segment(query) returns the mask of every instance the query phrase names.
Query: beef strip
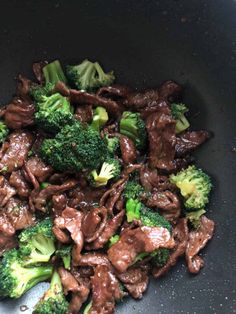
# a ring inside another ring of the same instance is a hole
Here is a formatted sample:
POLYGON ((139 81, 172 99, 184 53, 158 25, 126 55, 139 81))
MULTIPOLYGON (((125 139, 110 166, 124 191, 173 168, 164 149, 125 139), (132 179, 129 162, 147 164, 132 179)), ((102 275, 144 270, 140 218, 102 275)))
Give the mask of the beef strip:
POLYGON ((14 236, 8 236, 0 232, 0 256, 2 256, 5 252, 9 250, 17 247, 18 245, 17 238, 14 236))
POLYGON ((120 116, 123 110, 122 106, 113 100, 98 96, 99 95, 92 94, 85 92, 72 89, 70 91, 70 99, 71 103, 82 105, 87 104, 87 105, 91 105, 94 107, 101 106, 105 108, 111 116, 115 117, 116 118, 120 116))
POLYGON ((173 248, 175 243, 169 232, 166 228, 160 227, 152 227, 142 226, 134 229, 130 229, 123 231, 120 238, 118 242, 111 246, 111 247, 108 251, 108 257, 111 262, 116 269, 120 272, 126 271, 129 266, 134 262, 137 255, 144 252, 150 253, 160 248, 173 248))
POLYGON ((173 120, 169 112, 164 113, 157 112, 147 117, 146 126, 148 134, 149 142, 149 163, 152 168, 157 168, 167 170, 171 170, 175 168, 174 164, 175 150, 176 139, 175 132, 175 120, 173 120))
POLYGON ((81 282, 81 280, 80 279, 79 291, 74 293, 72 293, 72 296, 67 313, 68 314, 77 314, 81 308, 83 304, 87 299, 89 295, 90 291, 89 284, 88 286, 87 282, 81 282))
POLYGON ((78 181, 79 180, 74 179, 70 179, 66 181, 61 185, 50 185, 43 189, 38 188, 36 189, 31 193, 29 202, 30 204, 31 210, 39 210, 45 212, 46 212, 47 202, 54 194, 61 193, 71 189, 77 185, 78 181))
POLYGON ((202 258, 198 255, 199 251, 206 246, 207 242, 212 238, 214 230, 214 222, 206 217, 207 216, 202 216, 201 219, 201 223, 199 228, 195 230, 192 230, 189 234, 189 238, 185 254, 186 254, 186 260, 189 272, 197 274, 204 265, 204 262, 202 258))
POLYGON ((138 92, 136 91, 128 94, 126 99, 124 102, 125 107, 135 111, 139 111, 147 107, 154 107, 158 104, 159 100, 159 94, 157 89, 149 89, 142 92, 138 92))
POLYGON ((89 309, 89 314, 110 314, 114 313, 115 309, 115 301, 121 299, 123 295, 119 285, 119 282, 111 271, 110 268, 105 265, 99 265, 95 268, 95 272, 92 278, 92 306, 90 310, 89 309))
POLYGON ((119 137, 120 148, 121 150, 122 159, 125 164, 135 163, 137 156, 136 148, 134 142, 126 136, 123 135, 119 137))
POLYGON ((59 93, 63 96, 65 97, 69 97, 70 93, 70 90, 68 88, 63 82, 59 81, 59 83, 58 81, 54 87, 53 92, 55 93, 59 93))
POLYGON ((81 226, 83 217, 83 214, 75 209, 74 208, 66 207, 66 208, 62 213, 62 215, 56 218, 55 217, 53 231, 55 235, 58 239, 60 242, 60 237, 61 231, 66 230, 70 233, 71 237, 74 242, 74 244, 72 252, 72 260, 74 265, 78 265, 79 260, 81 256, 81 251, 83 247, 84 241, 83 235, 81 230, 81 226), (59 233, 59 238, 58 235, 58 231, 59 233))
POLYGON ((141 299, 148 286, 149 280, 148 272, 149 268, 147 267, 140 267, 132 266, 126 271, 122 273, 118 273, 116 274, 119 280, 123 283, 125 287, 128 291, 131 296, 136 299, 141 299))
POLYGON ((34 156, 30 158, 25 162, 26 176, 29 181, 33 183, 32 180, 34 181, 34 179, 32 179, 32 175, 39 183, 44 182, 52 175, 53 169, 50 165, 46 165, 39 157, 35 156, 34 156), (27 176, 28 174, 28 178, 27 176))
POLYGON ((23 97, 14 97, 10 103, 6 107, 5 115, 4 116, 5 122, 8 127, 12 129, 20 129, 24 127, 33 125, 34 123, 34 119, 35 107, 29 97, 25 96, 23 97))
POLYGON ((9 179, 9 181, 10 185, 14 187, 17 191, 17 193, 20 197, 24 198, 28 198, 30 193, 30 188, 23 175, 21 170, 16 170, 18 171, 13 171, 9 179))
POLYGON ((168 261, 167 262, 162 268, 154 267, 152 272, 154 277, 158 278, 166 274, 169 270, 172 267, 176 264, 180 256, 184 255, 187 246, 188 240, 188 229, 187 222, 186 218, 180 218, 178 222, 173 231, 173 236, 176 242, 175 246, 169 257, 168 261))
POLYGON ((44 82, 44 76, 43 71, 42 71, 44 66, 49 62, 46 61, 39 61, 41 62, 37 62, 33 63, 32 68, 36 78, 40 84, 43 84, 44 82))
POLYGON ((125 215, 125 211, 123 210, 122 210, 115 216, 107 221, 107 222, 104 229, 98 237, 91 243, 87 245, 86 244, 86 249, 89 250, 95 250, 103 248, 104 246, 109 240, 116 232, 120 226, 122 222, 125 215))
POLYGON ((26 201, 20 201, 22 200, 15 198, 11 198, 7 204, 5 208, 5 212, 7 216, 9 221, 16 231, 17 230, 21 230, 31 226, 35 224, 35 218, 33 214, 29 211, 29 207, 26 201))
POLYGON ((178 98, 180 98, 183 91, 183 90, 182 86, 175 82, 170 80, 168 80, 161 84, 161 85, 158 90, 159 94, 159 97, 167 101, 173 102, 180 99, 178 98))
POLYGON ((106 225, 107 221, 107 209, 104 206, 100 207, 92 208, 84 217, 82 224, 82 231, 84 236, 87 243, 93 242, 95 240, 100 236, 104 229, 106 225))
POLYGON ((176 142, 175 149, 177 158, 178 157, 182 157, 196 149, 196 148, 202 144, 208 139, 211 137, 211 133, 207 131, 188 131, 186 132, 181 134, 177 137, 176 142))
POLYGON ((4 207, 12 196, 14 196, 17 192, 15 188, 11 186, 5 177, 0 175, 0 207, 4 207))
POLYGON ((6 214, 6 213, 1 210, 0 213, 0 234, 2 234, 6 236, 13 236, 15 233, 15 229, 10 222, 6 214))
POLYGON ((102 253, 94 252, 90 253, 86 253, 82 255, 78 263, 80 267, 81 266, 86 266, 95 267, 99 265, 106 265, 110 267, 111 265, 109 260, 106 254, 102 253))
POLYGON ((30 90, 30 87, 32 83, 31 80, 30 80, 26 78, 21 75, 18 75, 17 79, 16 94, 16 95, 20 97, 24 97, 28 95, 30 90))
POLYGON ((118 99, 122 99, 127 98, 127 97, 132 91, 132 89, 130 87, 116 84, 116 85, 102 87, 98 89, 97 94, 99 96, 105 97, 117 100, 118 99))
POLYGON ((63 210, 66 208, 67 202, 67 198, 65 194, 57 194, 52 196, 52 209, 55 216, 59 216, 61 215, 63 210))
POLYGON ((62 267, 59 267, 58 270, 64 291, 65 296, 66 295, 70 292, 78 292, 79 290, 79 285, 75 277, 67 270, 62 267))
POLYGON ((89 123, 91 122, 93 117, 93 113, 92 106, 90 105, 85 105, 83 106, 77 106, 76 110, 74 115, 77 120, 78 120, 82 123, 89 123))
POLYGON ((4 153, 0 161, 0 169, 6 169, 6 172, 10 173, 13 171, 18 169, 22 167, 30 149, 32 145, 33 141, 33 136, 31 132, 24 130, 19 130, 11 133, 8 138, 9 144, 9 146, 4 153))

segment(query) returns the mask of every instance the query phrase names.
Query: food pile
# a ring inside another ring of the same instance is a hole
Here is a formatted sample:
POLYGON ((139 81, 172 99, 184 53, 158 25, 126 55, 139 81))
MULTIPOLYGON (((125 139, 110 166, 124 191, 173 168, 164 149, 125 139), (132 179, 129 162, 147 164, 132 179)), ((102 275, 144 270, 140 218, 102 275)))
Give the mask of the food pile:
POLYGON ((214 222, 205 216, 212 186, 210 177, 195 165, 192 153, 212 135, 207 131, 189 131, 188 107, 182 103, 182 87, 173 81, 167 81, 157 88, 138 91, 122 85, 115 85, 113 72, 106 73, 97 62, 86 60, 77 65, 69 65, 64 70, 58 60, 52 62, 40 62, 32 64, 36 83, 19 74, 16 92, 11 102, 0 110, 0 207, 0 293, 1 297, 19 298, 39 282, 50 281, 50 286, 35 306, 34 314, 53 314, 78 313, 84 303, 88 303, 83 313, 96 314, 114 313, 116 304, 129 295, 139 300, 147 288, 150 275, 157 279, 167 273, 177 262, 180 257, 184 255, 189 272, 195 274, 203 267, 204 261, 198 254, 213 236, 214 222))

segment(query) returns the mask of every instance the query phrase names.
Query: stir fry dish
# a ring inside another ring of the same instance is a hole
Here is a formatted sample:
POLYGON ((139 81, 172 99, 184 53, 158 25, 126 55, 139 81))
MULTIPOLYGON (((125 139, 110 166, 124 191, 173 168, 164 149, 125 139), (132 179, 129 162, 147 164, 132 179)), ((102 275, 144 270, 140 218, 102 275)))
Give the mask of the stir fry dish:
POLYGON ((64 67, 58 60, 51 62, 38 62, 33 64, 35 82, 19 75, 15 95, 9 104, 0 110, 0 207, 0 298, 19 298, 39 282, 50 282, 50 286, 35 306, 33 314, 52 314, 79 313, 83 305, 87 314, 110 314, 115 312, 115 305, 129 295, 139 300, 147 288, 151 276, 157 279, 164 275, 184 256, 189 273, 197 274, 205 264, 199 253, 213 236, 214 224, 206 215, 212 185, 210 176, 194 164, 192 152, 211 137, 211 133, 203 130, 191 131, 188 115, 188 106, 183 103, 182 96, 183 88, 173 81, 166 81, 157 88, 138 91, 126 86, 114 84, 115 77, 113 72, 105 72, 99 63, 85 60, 81 64, 64 67))

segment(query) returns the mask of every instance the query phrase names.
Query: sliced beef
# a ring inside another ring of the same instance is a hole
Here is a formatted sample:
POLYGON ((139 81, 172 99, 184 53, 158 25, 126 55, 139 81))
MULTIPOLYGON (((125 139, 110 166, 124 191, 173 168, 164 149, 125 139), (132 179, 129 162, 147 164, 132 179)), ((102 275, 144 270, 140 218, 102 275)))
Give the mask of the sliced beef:
POLYGON ((81 307, 88 297, 90 292, 90 284, 85 281, 80 279, 79 290, 78 292, 72 293, 72 296, 67 313, 68 314, 77 314, 81 308, 81 307))
POLYGON ((184 255, 187 246, 188 240, 188 230, 187 221, 185 218, 181 218, 178 223, 175 227, 173 231, 173 236, 175 240, 175 246, 172 252, 171 253, 169 258, 167 262, 162 268, 154 267, 152 272, 154 277, 157 278, 162 276, 166 274, 169 270, 172 267, 176 264, 180 256, 184 255))
POLYGON ((67 293, 70 292, 78 292, 79 290, 79 284, 75 277, 67 270, 62 267, 59 267, 58 272, 59 273, 62 284, 64 291, 65 295, 69 294, 67 293))
POLYGON ((182 86, 175 82, 170 80, 168 80, 161 84, 161 85, 158 90, 159 94, 159 97, 167 101, 173 102, 180 99, 178 98, 180 98, 183 91, 183 90, 182 86))
POLYGON ((17 170, 12 172, 10 177, 9 180, 10 185, 16 189, 17 191, 17 193, 20 197, 25 198, 29 197, 30 191, 31 191, 29 185, 25 179, 25 178, 23 175, 21 170, 17 170))
POLYGON ((124 217, 125 216, 125 212, 126 211, 122 210, 117 215, 112 218, 108 220, 104 228, 104 229, 98 237, 91 243, 87 245, 86 244, 86 249, 90 250, 93 249, 95 249, 94 250, 103 248, 104 246, 109 240, 116 232, 121 225, 124 217))
POLYGON ((8 236, 1 232, 0 233, 0 256, 1 256, 7 251, 11 249, 16 248, 18 244, 17 239, 15 236, 8 236))
POLYGON ((175 151, 176 149, 176 156, 179 157, 185 156, 185 155, 190 153, 203 143, 208 139, 211 137, 211 133, 207 131, 188 131, 184 133, 179 135, 176 140, 175 151))
POLYGON ((49 185, 45 188, 41 190, 40 188, 33 190, 33 191, 30 196, 30 206, 32 210, 39 210, 44 212, 46 211, 47 201, 55 194, 64 192, 71 189, 77 185, 78 181, 79 180, 74 179, 70 179, 66 181, 61 185, 49 185))
POLYGON ((86 253, 82 255, 81 256, 81 257, 78 264, 80 265, 78 266, 86 266, 95 267, 99 265, 106 265, 110 267, 110 262, 106 254, 102 253, 94 252, 90 253, 86 253))
POLYGON ((76 110, 75 111, 75 115, 74 115, 76 119, 80 121, 82 123, 89 123, 91 122, 93 117, 93 113, 92 106, 90 105, 85 105, 83 106, 77 106, 76 110))
POLYGON ((30 149, 32 145, 33 141, 33 136, 31 132, 24 130, 19 130, 11 133, 8 138, 9 144, 8 148, 5 151, 0 161, 0 169, 5 169, 5 171, 9 173, 22 167, 30 149))
POLYGON ((130 164, 135 163, 137 156, 136 148, 134 142, 126 136, 123 135, 119 137, 120 148, 121 150, 122 159, 125 164, 130 164))
POLYGON ((74 246, 72 252, 72 260, 74 265, 78 265, 79 260, 81 256, 81 251, 83 247, 84 242, 84 238, 82 232, 81 227, 83 216, 83 214, 75 209, 74 208, 66 207, 66 208, 59 217, 55 218, 54 223, 53 231, 58 240, 61 241, 61 232, 66 233, 64 232, 69 232, 70 236, 74 243, 74 246), (58 235, 59 232, 59 237, 58 235))
POLYGON ((13 129, 20 129, 24 127, 33 125, 34 123, 34 119, 35 107, 29 97, 25 96, 23 97, 14 97, 11 102, 11 103, 6 106, 6 109, 4 117, 6 125, 10 128, 13 129))
POLYGON ((131 296, 136 299, 141 299, 148 286, 149 280, 148 271, 148 267, 136 267, 134 266, 129 268, 126 272, 122 273, 118 273, 116 274, 119 280, 123 283, 125 287, 128 291, 131 296))
POLYGON ((7 216, 6 213, 1 210, 0 213, 0 234, 2 234, 6 236, 13 236, 15 233, 15 229, 12 225, 7 216))
POLYGON ((31 183, 35 183, 35 178, 39 183, 44 182, 52 175, 53 171, 52 167, 48 165, 45 164, 39 157, 35 156, 30 158, 25 162, 25 164, 26 176, 31 183))
POLYGON ((159 100, 159 94, 158 89, 148 89, 150 90, 146 90, 143 92, 136 92, 136 91, 129 94, 128 94, 126 99, 124 102, 125 107, 135 111, 139 111, 147 107, 154 107, 158 106, 159 100))
POLYGON ((52 198, 52 209, 55 216, 59 216, 61 215, 63 210, 66 208, 67 204, 67 198, 65 194, 60 194, 56 195, 53 195, 52 198))
POLYGON ((175 119, 174 121, 169 113, 159 113, 157 112, 147 118, 146 122, 146 126, 148 134, 149 142, 149 163, 151 168, 155 168, 167 170, 171 170, 174 168, 175 146, 176 142, 175 129, 175 119))
POLYGON ((92 306, 88 314, 113 314, 115 310, 115 301, 122 298, 123 294, 120 288, 118 280, 116 278, 109 268, 105 265, 100 265, 95 268, 95 272, 92 281, 92 306))
POLYGON ((39 61, 41 62, 37 62, 33 63, 32 68, 36 78, 40 84, 43 84, 44 82, 44 80, 43 67, 49 62, 45 61, 39 61))
POLYGON ((17 192, 15 188, 9 184, 8 180, 3 176, 0 175, 0 207, 4 207, 12 196, 14 196, 17 192))
POLYGON ((189 234, 189 238, 186 250, 186 260, 189 272, 197 274, 204 265, 204 262, 202 258, 198 255, 199 251, 206 246, 207 242, 212 238, 214 230, 214 222, 206 217, 207 216, 202 216, 201 219, 201 223, 199 228, 195 230, 192 230, 189 234))
POLYGON ((31 84, 32 84, 31 80, 30 80, 26 78, 21 75, 18 75, 17 79, 16 94, 17 96, 22 97, 23 97, 23 98, 29 94, 31 84))
POLYGON ((108 86, 102 87, 98 89, 97 94, 99 96, 115 99, 122 99, 127 98, 127 97, 132 91, 132 89, 130 87, 121 85, 111 85, 113 86, 108 86))
POLYGON ((122 234, 118 242, 111 246, 111 247, 108 251, 108 257, 111 262, 116 269, 120 272, 125 272, 130 265, 134 262, 137 255, 144 252, 150 253, 160 248, 173 248, 175 243, 169 232, 166 228, 160 227, 150 227, 145 226, 137 228, 125 230, 122 234))
POLYGON ((101 207, 92 208, 84 217, 82 224, 82 231, 86 242, 92 242, 98 238, 100 236, 104 229, 106 225, 107 221, 107 209, 103 206, 101 207))

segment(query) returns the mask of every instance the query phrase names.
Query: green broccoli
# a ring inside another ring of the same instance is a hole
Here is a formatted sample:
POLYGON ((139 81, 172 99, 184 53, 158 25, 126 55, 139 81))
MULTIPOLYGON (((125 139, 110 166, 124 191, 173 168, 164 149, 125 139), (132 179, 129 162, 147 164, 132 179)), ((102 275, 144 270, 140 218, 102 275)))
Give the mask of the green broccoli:
POLYGON ((129 222, 133 222, 131 221, 136 220, 140 219, 140 212, 142 205, 142 204, 139 200, 135 199, 128 199, 126 202, 126 213, 127 221, 129 222))
POLYGON ((92 306, 92 301, 90 301, 86 306, 84 310, 83 314, 89 314, 90 310, 92 306))
POLYGON ((38 102, 36 106, 37 110, 35 114, 36 123, 37 123, 39 127, 50 133, 58 133, 63 126, 74 124, 75 120, 73 116, 73 109, 69 102, 68 98, 64 97, 58 93, 48 96, 42 96, 40 102, 38 102))
POLYGON ((200 224, 200 220, 202 215, 206 213, 207 212, 203 209, 198 209, 200 210, 190 212, 186 212, 186 217, 189 222, 190 222, 194 229, 195 229, 199 228, 200 224))
POLYGON ((121 172, 121 166, 119 160, 114 158, 107 158, 103 163, 99 172, 99 173, 95 170, 94 169, 91 173, 92 180, 92 184, 96 186, 96 187, 108 185, 107 184, 110 179, 116 179, 120 176, 121 172))
POLYGON ((93 118, 91 125, 91 127, 92 127, 99 132, 101 128, 105 125, 109 118, 108 119, 108 114, 105 108, 103 107, 96 107, 94 111, 93 118))
POLYGON ((63 245, 61 248, 56 251, 56 255, 62 259, 64 266, 65 269, 70 270, 71 264, 71 256, 72 246, 70 245, 63 245))
POLYGON ((0 121, 0 143, 3 143, 7 137, 9 133, 9 130, 6 125, 3 121, 0 121))
POLYGON ((32 98, 37 102, 41 102, 42 101, 42 97, 48 97, 52 95, 53 94, 54 84, 52 83, 48 83, 44 85, 43 86, 38 84, 33 84, 31 85, 29 93, 32 98))
POLYGON ((68 309, 69 304, 66 299, 64 295, 60 277, 58 273, 54 270, 51 281, 49 289, 47 290, 43 296, 35 306, 33 313, 36 314, 66 314, 68 309))
POLYGON ((107 86, 112 84, 115 78, 113 72, 105 73, 97 61, 94 63, 88 60, 84 60, 83 62, 78 65, 68 66, 67 65, 66 72, 67 76, 71 85, 80 90, 93 91, 100 87, 105 86, 107 86))
POLYGON ((53 271, 53 267, 48 265, 46 266, 41 266, 25 267, 24 261, 21 257, 18 250, 12 249, 4 254, 2 260, 0 264, 0 296, 3 297, 19 298, 26 292, 38 283, 44 281, 48 280, 51 276, 53 271))
POLYGON ((41 183, 40 184, 40 189, 44 189, 50 185, 51 184, 47 182, 43 182, 41 183))
POLYGON ((105 135, 105 140, 107 145, 108 151, 111 155, 113 155, 118 151, 119 145, 119 138, 115 136, 110 138, 108 134, 105 135))
POLYGON ((45 139, 42 144, 40 151, 40 154, 43 160, 52 165, 55 170, 62 171, 80 171, 86 169, 91 170, 99 168, 107 157, 108 152, 105 141, 100 136, 99 132, 95 131, 92 127, 82 126, 79 122, 75 122, 72 126, 67 125, 58 133, 54 139, 45 139))
POLYGON ((139 199, 140 197, 144 192, 144 188, 137 182, 133 180, 129 180, 126 184, 125 188, 123 193, 126 199, 139 199))
POLYGON ((117 233, 116 235, 112 236, 109 240, 108 245, 109 248, 113 245, 119 241, 120 237, 117 233))
POLYGON ((174 184, 179 188, 181 193, 184 198, 184 204, 187 209, 195 210, 204 208, 209 201, 209 194, 211 190, 212 186, 211 182, 210 177, 206 174, 200 169, 198 169, 194 166, 189 166, 188 168, 181 171, 176 174, 170 175, 170 181, 174 184))
POLYGON ((26 265, 44 262, 48 262, 50 260, 51 256, 55 251, 55 238, 52 229, 53 224, 51 218, 46 218, 33 227, 30 227, 22 231, 19 235, 19 241, 20 253, 23 258, 25 266, 26 265))
POLYGON ((147 134, 145 124, 143 120, 141 118, 139 113, 134 112, 125 111, 122 115, 120 122, 120 133, 128 137, 133 140, 135 144, 138 149, 142 150, 146 147, 147 141, 147 134))
POLYGON ((140 253, 137 255, 133 264, 137 263, 138 261, 142 261, 143 259, 147 257, 151 257, 151 262, 153 266, 162 267, 166 264, 169 258, 170 252, 170 250, 165 248, 161 248, 151 253, 145 253, 147 252, 141 253, 140 253))
POLYGON ((180 103, 178 104, 174 103, 172 104, 171 105, 171 112, 173 117, 176 121, 176 133, 180 133, 187 129, 190 125, 186 117, 185 118, 185 113, 188 112, 188 109, 185 104, 180 103))

